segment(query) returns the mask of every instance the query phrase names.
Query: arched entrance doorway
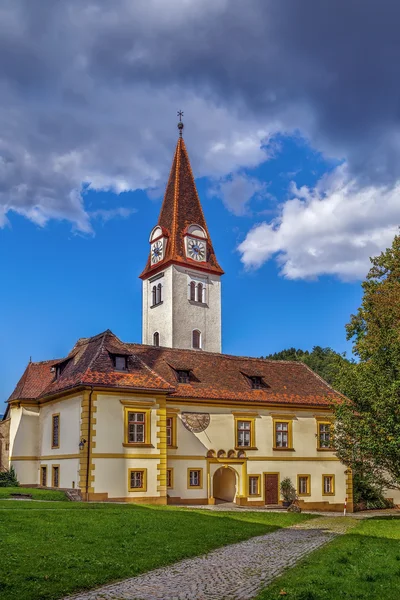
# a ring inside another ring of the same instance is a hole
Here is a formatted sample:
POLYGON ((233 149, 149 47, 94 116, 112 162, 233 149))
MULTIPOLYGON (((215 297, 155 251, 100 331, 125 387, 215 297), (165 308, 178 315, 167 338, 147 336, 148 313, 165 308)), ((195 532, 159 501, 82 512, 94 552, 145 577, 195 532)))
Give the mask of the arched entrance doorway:
POLYGON ((233 502, 236 494, 236 474, 234 470, 229 467, 220 467, 215 473, 213 477, 213 496, 216 500, 228 502, 233 502))

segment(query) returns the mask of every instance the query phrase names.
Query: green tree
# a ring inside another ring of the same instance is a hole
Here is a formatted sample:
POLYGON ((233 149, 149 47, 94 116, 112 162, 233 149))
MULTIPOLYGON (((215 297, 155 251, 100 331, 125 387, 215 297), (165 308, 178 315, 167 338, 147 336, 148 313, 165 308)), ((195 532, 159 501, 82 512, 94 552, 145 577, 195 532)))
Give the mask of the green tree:
POLYGON ((363 480, 382 487, 400 489, 400 237, 396 235, 391 248, 371 259, 372 266, 363 285, 363 299, 359 309, 346 327, 348 339, 352 340, 354 353, 359 357, 359 363, 340 362, 334 384, 345 396, 334 408, 336 416, 335 441, 338 456, 345 464, 354 469, 363 480))

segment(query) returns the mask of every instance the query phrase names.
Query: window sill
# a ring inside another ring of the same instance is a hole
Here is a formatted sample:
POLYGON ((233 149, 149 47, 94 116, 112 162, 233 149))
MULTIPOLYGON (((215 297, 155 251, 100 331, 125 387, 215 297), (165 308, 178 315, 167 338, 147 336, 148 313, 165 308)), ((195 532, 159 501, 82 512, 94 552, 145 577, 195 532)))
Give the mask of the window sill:
POLYGON ((154 446, 153 444, 145 443, 122 443, 123 447, 129 447, 150 448, 154 448, 154 446))
POLYGON ((251 498, 258 498, 256 497, 260 498, 261 496, 261 494, 248 494, 248 497, 251 498))
POLYGON ((186 489, 202 489, 202 486, 190 486, 186 489))
POLYGON ((167 445, 167 449, 176 449, 179 447, 176 445, 167 445))
POLYGON ((137 488, 129 489, 128 487, 128 492, 146 492, 147 490, 147 488, 137 488))
POLYGON ((240 451, 245 451, 249 450, 256 451, 258 450, 258 448, 254 446, 246 446, 242 447, 238 446, 235 446, 234 449, 240 451))
POLYGON ((155 304, 154 304, 150 306, 151 309, 155 308, 163 304, 163 301, 160 302, 155 304))
POLYGON ((335 452, 335 449, 333 448, 317 448, 317 451, 320 452, 335 452))
POLYGON ((278 447, 273 447, 273 451, 293 451, 291 452, 295 451, 294 448, 278 447))
POLYGON ((208 308, 208 304, 206 303, 190 300, 189 299, 189 304, 196 306, 199 306, 203 307, 208 308))
POLYGON ((333 492, 331 493, 322 493, 322 496, 335 496, 335 493, 333 492))
POLYGON ((311 495, 311 493, 298 493, 297 495, 300 497, 310 497, 311 495))
POLYGON ((53 446, 52 444, 51 449, 60 449, 60 448, 59 444, 58 446, 53 446))

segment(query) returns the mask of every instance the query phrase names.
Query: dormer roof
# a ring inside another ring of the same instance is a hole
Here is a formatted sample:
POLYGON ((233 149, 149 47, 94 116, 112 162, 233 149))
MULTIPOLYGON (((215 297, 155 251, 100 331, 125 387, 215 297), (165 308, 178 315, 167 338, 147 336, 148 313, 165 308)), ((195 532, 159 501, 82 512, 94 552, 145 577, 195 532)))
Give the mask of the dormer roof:
POLYGON ((177 144, 166 190, 157 225, 168 235, 168 242, 163 260, 152 266, 150 254, 145 268, 139 277, 144 278, 172 263, 180 264, 222 275, 223 271, 216 258, 212 243, 198 194, 186 147, 183 138, 179 137, 177 144), (199 263, 186 256, 185 243, 185 237, 191 225, 198 225, 206 232, 207 254, 206 261, 199 263))

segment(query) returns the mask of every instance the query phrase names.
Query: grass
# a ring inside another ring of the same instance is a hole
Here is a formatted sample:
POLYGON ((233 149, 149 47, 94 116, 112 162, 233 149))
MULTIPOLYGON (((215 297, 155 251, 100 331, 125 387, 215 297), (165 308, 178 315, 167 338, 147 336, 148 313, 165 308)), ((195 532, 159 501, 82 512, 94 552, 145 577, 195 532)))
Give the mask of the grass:
POLYGON ((259 595, 258 600, 280 600, 284 598, 288 600, 343 600, 347 599, 358 600, 399 600, 400 593, 400 519, 395 517, 378 517, 362 521, 345 535, 339 536, 331 543, 310 555, 295 567, 287 572, 259 595), (281 594, 282 589, 287 595, 281 594))
POLYGON ((205 553, 215 548, 240 541, 309 519, 311 515, 305 515, 258 512, 216 512, 165 507, 57 502, 51 503, 9 501, 0 501, 0 600, 46 600, 59 598, 67 594, 131 576, 189 557, 205 553))
POLYGON ((33 488, 13 487, 0 487, 0 499, 10 498, 12 494, 18 493, 27 494, 32 494, 33 499, 37 500, 60 501, 68 501, 67 497, 66 497, 64 492, 55 490, 46 490, 33 488))

